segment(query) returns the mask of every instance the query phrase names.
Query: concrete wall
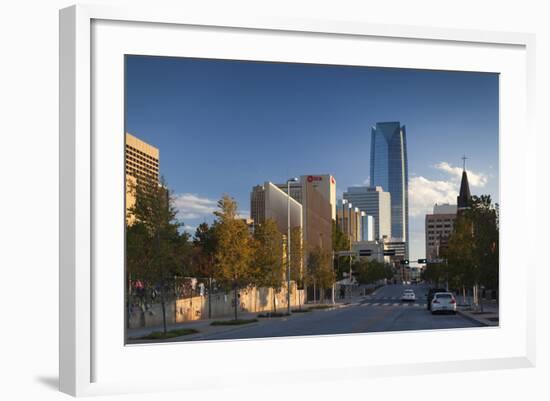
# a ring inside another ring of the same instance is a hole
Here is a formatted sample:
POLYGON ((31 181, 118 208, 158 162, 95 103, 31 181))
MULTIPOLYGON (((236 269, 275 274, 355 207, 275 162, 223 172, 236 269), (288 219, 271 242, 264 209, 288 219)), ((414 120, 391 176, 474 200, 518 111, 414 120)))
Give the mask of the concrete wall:
MULTIPOLYGON (((212 319, 233 317, 234 312, 233 293, 213 294, 210 300, 208 296, 178 299, 167 303, 166 308, 167 324, 180 323, 193 320, 208 319, 209 304, 211 300, 212 319)), ((238 300, 238 312, 258 312, 273 311, 273 288, 254 288, 240 290, 238 300)), ((159 326, 163 324, 163 317, 161 304, 153 304, 145 312, 135 306, 130 313, 129 328, 133 328, 159 326)), ((294 307, 304 303, 304 290, 296 290, 296 285, 291 283, 291 306, 294 307)), ((277 311, 285 311, 287 304, 287 294, 285 287, 280 292, 275 294, 275 304, 277 311)))

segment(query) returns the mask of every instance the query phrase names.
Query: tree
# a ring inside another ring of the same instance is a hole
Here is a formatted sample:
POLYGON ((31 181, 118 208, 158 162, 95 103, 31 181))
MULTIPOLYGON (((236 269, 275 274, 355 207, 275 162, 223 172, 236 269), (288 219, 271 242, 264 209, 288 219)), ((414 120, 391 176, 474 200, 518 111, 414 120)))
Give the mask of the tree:
POLYGON ((216 271, 216 280, 227 287, 232 286, 234 294, 234 312, 235 320, 237 319, 238 299, 238 289, 250 285, 253 281, 255 276, 253 269, 253 248, 252 239, 248 232, 248 228, 244 221, 236 218, 237 214, 237 202, 227 195, 224 195, 222 199, 218 201, 218 206, 219 210, 214 213, 217 219, 214 225, 215 235, 217 247, 214 253, 217 266, 216 271))
POLYGON ((314 284, 314 294, 317 286, 323 294, 323 289, 329 288, 335 283, 335 276, 331 260, 331 253, 322 249, 321 247, 317 246, 311 250, 309 254, 307 266, 307 279, 314 284))
POLYGON ((210 319, 212 316, 212 310, 211 305, 213 289, 213 278, 215 275, 215 261, 216 239, 215 230, 206 223, 201 223, 197 228, 194 235, 193 244, 193 262, 195 267, 194 271, 194 275, 200 277, 208 277, 208 315, 210 319))
MULTIPOLYGON (((335 254, 341 251, 349 251, 351 248, 351 243, 348 235, 346 235, 336 223, 334 220, 332 223, 332 238, 333 250, 335 254)), ((351 257, 347 256, 343 257, 337 256, 334 260, 334 269, 336 270, 338 278, 342 278, 345 271, 349 271, 349 265, 351 262, 351 257)))
POLYGON ((376 260, 369 260, 365 258, 361 258, 353 264, 353 269, 356 274, 356 278, 359 284, 372 284, 378 281, 385 279, 390 279, 394 276, 390 265, 380 262, 376 260))
MULTIPOLYGON (((290 261, 291 269, 291 278, 296 284, 296 289, 304 288, 304 255, 305 243, 303 239, 302 228, 298 226, 291 228, 291 244, 290 249, 291 263, 290 261)), ((299 308, 301 308, 301 303, 300 298, 298 295, 299 308)))
POLYGON ((181 273, 186 266, 189 253, 189 237, 187 233, 180 233, 178 229, 182 224, 177 221, 171 193, 163 178, 159 184, 147 183, 134 183, 135 203, 128 212, 135 218, 132 224, 127 227, 127 267, 129 275, 139 277, 147 282, 159 291, 163 316, 163 329, 166 334, 166 294, 169 290, 169 279, 181 273))
POLYGON ((254 265, 257 269, 255 283, 259 286, 273 288, 273 308, 276 313, 276 295, 281 289, 284 281, 283 250, 283 235, 278 231, 276 222, 272 219, 266 219, 265 222, 256 226, 254 234, 254 265))
POLYGON ((453 232, 449 239, 448 246, 445 253, 448 263, 448 273, 452 282, 464 287, 474 286, 475 295, 480 284, 494 289, 498 287, 499 254, 498 250, 499 242, 499 204, 493 205, 489 195, 483 195, 479 197, 473 196, 470 202, 470 207, 459 214, 456 220, 453 232))
POLYGON ((305 243, 303 239, 302 228, 298 226, 291 228, 291 244, 290 248, 291 258, 291 280, 295 281, 298 286, 303 286, 303 277, 304 259, 304 255, 305 243))

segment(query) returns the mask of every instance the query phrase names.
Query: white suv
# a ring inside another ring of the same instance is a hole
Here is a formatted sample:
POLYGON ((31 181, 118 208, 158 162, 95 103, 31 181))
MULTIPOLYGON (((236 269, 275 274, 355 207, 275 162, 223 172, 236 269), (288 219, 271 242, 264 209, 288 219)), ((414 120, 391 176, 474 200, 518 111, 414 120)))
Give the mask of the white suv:
POLYGON ((431 310, 432 314, 439 312, 450 312, 456 315, 456 300, 453 294, 449 292, 436 292, 431 302, 431 310))

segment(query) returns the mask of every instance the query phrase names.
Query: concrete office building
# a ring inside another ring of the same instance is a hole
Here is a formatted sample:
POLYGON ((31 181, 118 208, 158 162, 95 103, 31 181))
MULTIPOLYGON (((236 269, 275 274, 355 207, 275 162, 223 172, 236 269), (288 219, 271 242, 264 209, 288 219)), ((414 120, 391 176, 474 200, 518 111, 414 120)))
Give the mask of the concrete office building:
POLYGON ((316 181, 307 180, 302 182, 302 192, 304 224, 303 232, 305 241, 308 248, 311 249, 318 246, 327 251, 332 251, 332 223, 333 209, 335 214, 335 209, 327 198, 317 188, 316 181))
POLYGON ((456 214, 457 212, 457 205, 448 204, 437 204, 437 202, 434 206, 433 210, 433 214, 456 214))
POLYGON ((432 260, 440 258, 442 251, 447 247, 449 238, 453 231, 455 222, 457 215, 457 205, 435 205, 434 207, 433 214, 427 214, 425 217, 425 235, 426 257, 428 260, 432 260))
POLYGON ((375 240, 373 241, 360 241, 352 244, 352 250, 356 252, 365 251, 369 253, 367 256, 363 256, 370 260, 374 260, 383 263, 390 263, 390 257, 384 255, 384 242, 375 240))
POLYGON ((126 189, 126 198, 127 224, 131 224, 135 220, 134 216, 129 215, 128 211, 135 205, 135 185, 159 185, 159 149, 151 145, 128 133, 125 133, 125 167, 126 189))
POLYGON ((370 241, 374 240, 374 218, 353 205, 346 200, 339 199, 337 203, 336 214, 336 224, 344 234, 346 234, 352 243, 363 241, 370 241))
POLYGON ((362 241, 375 241, 375 220, 373 216, 367 214, 363 211, 361 211, 361 221, 362 219, 361 225, 362 229, 361 238, 362 241))
MULTIPOLYGON (((400 238, 406 244, 409 240, 408 188, 408 167, 406 133, 405 126, 401 126, 399 122, 382 122, 375 125, 371 131, 370 187, 379 186, 391 194, 391 235, 396 238, 400 238)), ((406 253, 408 256, 408 245, 406 253)))
MULTIPOLYGON (((320 174, 316 175, 304 175, 300 176, 299 181, 290 183, 290 195, 300 203, 304 204, 304 198, 305 192, 303 188, 308 185, 314 188, 325 200, 329 202, 331 210, 331 217, 334 221, 336 218, 336 181, 334 177, 328 174, 320 174)), ((275 185, 285 192, 287 192, 287 183, 275 184, 275 185)))
POLYGON ((374 227, 374 240, 381 239, 392 236, 391 221, 391 195, 380 187, 373 187, 360 186, 356 187, 349 187, 343 195, 344 199, 368 215, 373 217, 374 227))
MULTIPOLYGON (((326 250, 332 250, 332 220, 336 218, 336 180, 330 175, 302 175, 298 182, 290 183, 290 196, 303 205, 303 235, 306 246, 310 249, 319 246, 326 250)), ((288 189, 286 183, 275 184, 280 190, 286 193, 288 189)))
POLYGON ((336 214, 336 223, 342 232, 347 235, 351 243, 354 243, 362 240, 362 233, 363 229, 362 226, 363 220, 361 211, 346 200, 339 199, 337 203, 336 214))
MULTIPOLYGON (((253 187, 251 194, 251 218, 255 225, 262 224, 268 219, 272 219, 276 222, 278 230, 284 235, 287 235, 288 229, 288 195, 270 182, 265 182, 264 185, 260 185, 253 187)), ((290 196, 290 228, 303 227, 303 209, 301 204, 290 196)))

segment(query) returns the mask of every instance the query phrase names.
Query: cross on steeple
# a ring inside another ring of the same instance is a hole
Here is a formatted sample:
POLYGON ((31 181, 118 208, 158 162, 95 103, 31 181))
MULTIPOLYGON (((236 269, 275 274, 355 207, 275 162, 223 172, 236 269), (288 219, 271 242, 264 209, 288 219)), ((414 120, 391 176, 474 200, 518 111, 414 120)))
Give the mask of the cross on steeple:
POLYGON ((462 155, 464 156, 461 158, 463 161, 463 169, 465 172, 465 167, 466 161, 468 158, 467 159, 466 155, 462 155))

